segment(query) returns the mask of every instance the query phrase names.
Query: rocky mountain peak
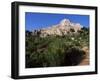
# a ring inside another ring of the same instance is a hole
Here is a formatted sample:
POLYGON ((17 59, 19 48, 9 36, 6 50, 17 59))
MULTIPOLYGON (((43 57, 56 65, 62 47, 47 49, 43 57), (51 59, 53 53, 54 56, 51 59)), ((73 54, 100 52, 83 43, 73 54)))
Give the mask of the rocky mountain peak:
POLYGON ((66 35, 70 33, 77 33, 80 29, 81 31, 82 26, 83 27, 80 23, 74 23, 69 21, 71 20, 67 19, 64 19, 60 21, 61 22, 56 25, 54 25, 50 27, 44 28, 38 31, 38 30, 35 32, 32 33, 35 34, 35 33, 40 35, 40 37, 44 37, 52 35, 56 36, 57 35, 61 36, 66 35), (70 31, 73 30, 73 32, 70 31))
POLYGON ((71 23, 69 19, 64 19, 60 21, 60 25, 63 26, 67 26, 71 23))

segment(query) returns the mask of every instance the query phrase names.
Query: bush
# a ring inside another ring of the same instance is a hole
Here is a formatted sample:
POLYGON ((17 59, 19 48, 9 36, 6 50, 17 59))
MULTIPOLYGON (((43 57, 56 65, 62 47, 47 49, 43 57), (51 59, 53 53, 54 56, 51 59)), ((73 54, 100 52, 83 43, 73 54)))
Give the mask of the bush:
POLYGON ((48 36, 44 38, 38 37, 39 36, 35 36, 29 35, 31 36, 26 36, 26 61, 25 59, 26 63, 26 68, 42 67, 46 67, 61 66, 69 66, 78 65, 82 60, 82 59, 86 58, 83 56, 85 55, 84 51, 80 50, 83 49, 81 48, 85 46, 89 47, 89 37, 88 33, 85 33, 89 31, 87 30, 83 30, 85 31, 77 35, 73 35, 57 36, 48 36), (73 37, 73 41, 72 39, 73 37))
POLYGON ((66 66, 71 66, 78 65, 85 57, 85 52, 80 49, 76 47, 73 47, 71 48, 65 52, 65 57, 64 61, 66 66))

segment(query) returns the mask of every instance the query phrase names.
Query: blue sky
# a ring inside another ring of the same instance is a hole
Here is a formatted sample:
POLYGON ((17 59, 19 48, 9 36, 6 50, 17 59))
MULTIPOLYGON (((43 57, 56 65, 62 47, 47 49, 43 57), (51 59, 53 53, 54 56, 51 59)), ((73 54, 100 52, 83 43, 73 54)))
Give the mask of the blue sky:
POLYGON ((87 15, 81 15, 67 14, 58 14, 54 13, 56 14, 46 13, 40 13, 26 12, 25 15, 25 24, 26 30, 30 30, 31 31, 37 29, 46 28, 46 27, 54 25, 59 24, 59 23, 62 19, 66 19, 65 18, 70 20, 70 21, 75 23, 79 23, 84 26, 89 27, 89 16, 87 15))

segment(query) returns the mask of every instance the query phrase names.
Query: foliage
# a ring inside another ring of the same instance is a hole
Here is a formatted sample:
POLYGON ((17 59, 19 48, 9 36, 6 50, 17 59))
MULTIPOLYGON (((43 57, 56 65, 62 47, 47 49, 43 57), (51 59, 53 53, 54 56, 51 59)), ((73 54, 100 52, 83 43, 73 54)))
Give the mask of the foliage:
POLYGON ((84 58, 84 54, 86 54, 81 49, 85 46, 89 47, 89 29, 84 28, 76 34, 67 35, 63 36, 48 36, 43 38, 38 36, 30 35, 32 34, 28 32, 28 36, 26 33, 26 44, 25 42, 26 46, 26 68, 41 67, 45 67, 62 66, 67 66, 78 65, 83 58, 84 58))

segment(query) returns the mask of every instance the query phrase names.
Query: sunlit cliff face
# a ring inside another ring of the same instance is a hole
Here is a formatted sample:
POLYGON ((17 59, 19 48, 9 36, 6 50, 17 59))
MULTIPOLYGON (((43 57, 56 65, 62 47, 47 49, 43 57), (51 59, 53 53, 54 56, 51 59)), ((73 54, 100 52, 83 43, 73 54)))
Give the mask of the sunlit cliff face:
POLYGON ((74 33, 76 33, 80 30, 82 29, 80 28, 84 27, 78 23, 69 22, 71 21, 68 19, 64 19, 62 20, 61 20, 59 24, 51 26, 51 27, 44 28, 40 30, 39 29, 40 35, 40 37, 45 37, 49 35, 56 35, 54 36, 58 35, 61 36, 66 35, 70 32, 72 32, 69 30, 73 30, 74 33))

